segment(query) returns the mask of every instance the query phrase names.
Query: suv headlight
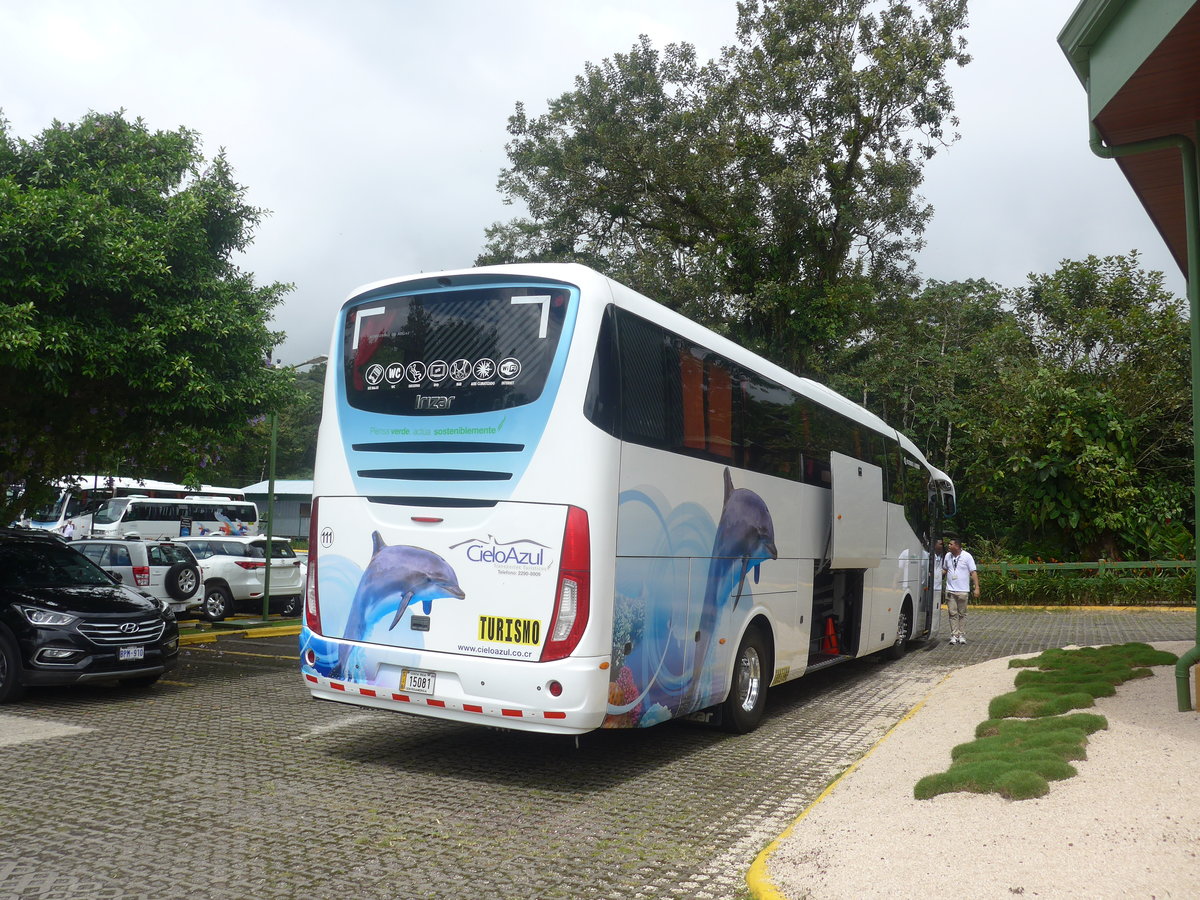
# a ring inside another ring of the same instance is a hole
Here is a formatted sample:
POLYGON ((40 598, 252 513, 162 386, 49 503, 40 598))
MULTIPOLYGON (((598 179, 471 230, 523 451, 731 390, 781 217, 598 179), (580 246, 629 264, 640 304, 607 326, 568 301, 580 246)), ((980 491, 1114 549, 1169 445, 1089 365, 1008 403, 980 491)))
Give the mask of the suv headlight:
POLYGON ((75 621, 77 617, 73 615, 35 607, 19 607, 20 611, 33 626, 65 626, 75 621))

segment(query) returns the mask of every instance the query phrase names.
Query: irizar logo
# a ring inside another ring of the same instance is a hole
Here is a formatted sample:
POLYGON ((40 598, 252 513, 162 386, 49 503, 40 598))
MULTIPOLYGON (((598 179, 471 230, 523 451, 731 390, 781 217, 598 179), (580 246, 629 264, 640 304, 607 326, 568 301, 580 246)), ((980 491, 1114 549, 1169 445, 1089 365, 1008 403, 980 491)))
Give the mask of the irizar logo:
POLYGON ((417 395, 416 400, 416 409, 441 410, 450 409, 455 397, 454 395, 448 396, 417 395))
POLYGON ((456 550, 463 548, 467 560, 473 563, 485 563, 494 565, 498 570, 516 571, 525 574, 538 574, 550 568, 555 562, 547 552, 551 547, 530 539, 520 539, 508 542, 499 542, 490 534, 488 540, 474 539, 454 545, 449 549, 456 550))

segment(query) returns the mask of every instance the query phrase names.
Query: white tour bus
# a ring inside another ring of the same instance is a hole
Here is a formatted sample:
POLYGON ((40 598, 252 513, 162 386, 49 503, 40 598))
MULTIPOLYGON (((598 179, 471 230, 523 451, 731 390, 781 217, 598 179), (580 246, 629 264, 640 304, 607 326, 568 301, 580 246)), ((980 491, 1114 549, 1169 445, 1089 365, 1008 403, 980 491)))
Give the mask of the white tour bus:
POLYGON ((30 527, 48 530, 61 531, 68 519, 75 519, 78 533, 79 517, 87 515, 99 508, 108 499, 133 496, 159 498, 184 498, 190 496, 218 496, 236 500, 246 499, 243 491, 233 488, 203 485, 197 490, 183 485, 150 479, 141 479, 119 476, 83 475, 64 479, 59 484, 59 494, 53 503, 33 511, 28 518, 30 527))
POLYGON ((370 284, 349 296, 336 320, 317 448, 301 668, 313 697, 514 729, 576 734, 602 727, 642 727, 694 713, 734 731, 752 730, 762 715, 767 687, 839 662, 883 650, 899 656, 909 640, 932 637, 938 628, 927 544, 954 503, 954 485, 908 440, 873 414, 825 387, 789 372, 584 266, 528 263, 419 276, 370 284))
POLYGON ((77 527, 75 537, 113 537, 136 536, 146 539, 165 539, 206 534, 254 535, 258 533, 258 512, 255 502, 215 496, 194 496, 181 498, 124 497, 107 500, 93 513, 76 518, 77 527))

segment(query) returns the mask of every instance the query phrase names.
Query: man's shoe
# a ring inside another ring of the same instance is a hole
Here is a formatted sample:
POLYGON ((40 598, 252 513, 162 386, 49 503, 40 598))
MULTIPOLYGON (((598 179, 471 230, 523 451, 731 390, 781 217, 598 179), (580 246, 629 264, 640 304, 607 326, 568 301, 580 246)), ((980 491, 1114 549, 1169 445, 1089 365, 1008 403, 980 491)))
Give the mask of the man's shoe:
POLYGON ((965 645, 967 642, 965 636, 960 636, 958 639, 958 643, 961 645, 965 645))

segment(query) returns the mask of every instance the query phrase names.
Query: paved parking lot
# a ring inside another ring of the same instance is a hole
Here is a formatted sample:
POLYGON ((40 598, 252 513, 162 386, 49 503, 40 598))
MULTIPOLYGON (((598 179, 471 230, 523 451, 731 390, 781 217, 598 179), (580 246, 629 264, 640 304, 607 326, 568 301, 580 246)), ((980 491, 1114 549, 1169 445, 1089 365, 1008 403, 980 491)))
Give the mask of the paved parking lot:
POLYGON ((1193 611, 971 611, 968 646, 917 650, 898 662, 860 660, 773 690, 763 725, 752 735, 737 738, 691 723, 673 723, 639 732, 600 732, 575 739, 508 733, 310 700, 296 671, 294 637, 225 636, 218 643, 185 647, 182 665, 148 692, 105 686, 33 691, 24 702, 0 709, 0 900, 66 898, 460 898, 740 898, 748 863, 847 765, 863 753, 949 670, 984 659, 1070 644, 1192 639, 1196 631, 1193 611))

